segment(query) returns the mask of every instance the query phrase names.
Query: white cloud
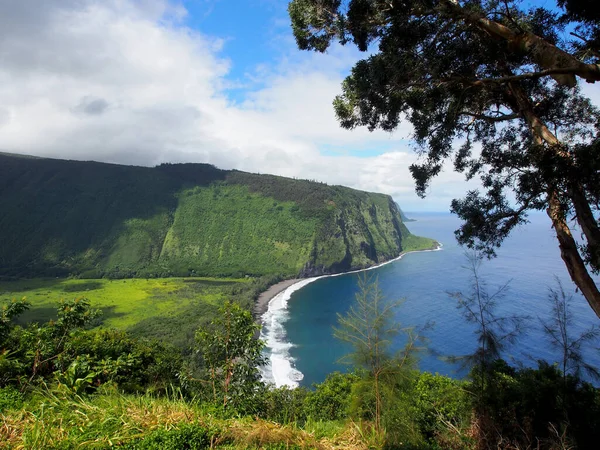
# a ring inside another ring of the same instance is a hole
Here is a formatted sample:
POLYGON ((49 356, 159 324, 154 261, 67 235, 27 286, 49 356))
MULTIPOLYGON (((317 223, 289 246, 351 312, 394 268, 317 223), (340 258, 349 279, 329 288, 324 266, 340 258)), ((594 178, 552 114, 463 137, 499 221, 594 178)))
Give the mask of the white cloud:
POLYGON ((436 181, 428 201, 417 200, 408 167, 417 158, 403 141, 411 130, 403 125, 395 134, 358 129, 351 132, 340 128, 334 116, 331 101, 340 91, 340 82, 357 57, 356 51, 335 47, 326 55, 290 51, 275 65, 263 65, 255 74, 261 87, 248 95, 242 103, 233 103, 225 91, 232 83, 225 78, 233 62, 222 56, 223 39, 204 35, 180 25, 186 11, 163 0, 23 0, 17 3, 10 0, 0 0, 0 148, 6 151, 56 157, 146 165, 168 162, 208 162, 221 167, 307 178, 392 194, 405 209, 448 209, 449 198, 465 192, 460 177, 449 170, 436 181), (362 158, 354 156, 322 156, 321 146, 373 150, 384 146, 390 150, 382 155, 362 158))

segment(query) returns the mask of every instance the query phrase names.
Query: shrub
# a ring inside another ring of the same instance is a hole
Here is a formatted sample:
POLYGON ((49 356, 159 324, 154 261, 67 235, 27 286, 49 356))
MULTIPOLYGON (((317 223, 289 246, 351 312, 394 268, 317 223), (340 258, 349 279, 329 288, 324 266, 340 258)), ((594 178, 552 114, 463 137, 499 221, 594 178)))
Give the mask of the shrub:
POLYGON ((335 372, 327 376, 326 380, 322 383, 315 385, 315 391, 309 392, 304 401, 306 416, 314 420, 341 420, 347 417, 351 400, 352 388, 355 383, 361 379, 355 374, 344 374, 335 372))
POLYGON ((217 432, 199 424, 182 424, 171 430, 160 429, 153 432, 148 436, 142 439, 127 444, 123 447, 128 450, 199 450, 211 447, 211 441, 217 432))
POLYGON ((66 368, 80 355, 87 355, 91 368, 95 373, 95 385, 110 381, 118 383, 122 389, 130 392, 151 389, 162 391, 172 383, 176 382, 176 373, 181 369, 181 355, 176 349, 160 342, 145 339, 135 338, 126 332, 114 330, 94 330, 90 331, 81 331, 73 334, 65 346, 65 352, 60 359, 61 365, 66 368))
POLYGON ((481 423, 486 426, 483 430, 487 440, 496 439, 499 435, 505 441, 517 446, 525 446, 532 442, 542 442, 541 448, 551 448, 553 442, 561 441, 578 448, 595 448, 600 437, 600 400, 597 389, 572 375, 563 376, 559 368, 540 361, 538 369, 530 368, 515 370, 499 362, 491 380, 493 387, 484 398, 486 415, 481 423))
POLYGON ((427 439, 431 439, 445 428, 444 423, 460 428, 463 425, 467 425, 471 414, 471 403, 468 393, 464 388, 466 383, 444 376, 427 372, 421 372, 418 377, 415 384, 415 417, 423 434, 427 439))
POLYGON ((22 407, 23 401, 23 394, 15 388, 11 386, 6 386, 8 387, 0 388, 0 413, 1 413, 10 409, 18 409, 22 407))
POLYGON ((296 423, 305 423, 307 416, 305 408, 306 397, 311 394, 307 389, 302 388, 291 389, 285 386, 280 388, 266 389, 264 396, 264 408, 261 416, 269 420, 284 424, 295 422, 296 423))

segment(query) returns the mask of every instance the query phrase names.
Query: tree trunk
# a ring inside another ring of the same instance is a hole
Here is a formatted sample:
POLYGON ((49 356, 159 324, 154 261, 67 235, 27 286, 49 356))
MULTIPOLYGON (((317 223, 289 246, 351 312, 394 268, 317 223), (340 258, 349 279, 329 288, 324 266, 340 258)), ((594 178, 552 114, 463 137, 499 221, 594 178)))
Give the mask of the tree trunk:
POLYGON ((590 276, 578 251, 577 246, 568 226, 561 207, 556 190, 549 192, 549 206, 547 210, 548 215, 552 221, 559 243, 562 258, 567 268, 572 279, 582 292, 591 307, 600 319, 600 293, 592 278, 590 276))
POLYGON ((375 397, 376 402, 375 409, 376 407, 375 416, 375 427, 378 434, 381 430, 381 423, 380 425, 381 417, 381 398, 379 388, 379 374, 377 370, 374 375, 375 393, 375 397))
MULTIPOLYGON (((556 186, 548 186, 548 204, 547 213, 553 224, 559 244, 562 258, 573 281, 579 288, 598 318, 600 318, 600 292, 590 276, 568 225, 560 198, 560 194, 556 186)), ((514 82, 508 82, 508 88, 518 106, 518 111, 524 118, 529 126, 533 136, 535 144, 541 147, 545 143, 550 151, 554 151, 564 160, 566 164, 570 164, 570 156, 562 147, 558 139, 536 115, 529 99, 518 84, 514 82)), ((587 238, 589 232, 591 240, 587 242, 592 246, 597 243, 600 232, 580 186, 575 185, 566 193, 572 203, 579 221, 583 222, 582 228, 587 238), (590 217, 594 225, 590 225, 590 217)))
POLYGON ((596 220, 581 186, 577 184, 570 190, 569 195, 572 200, 578 222, 587 240, 590 256, 590 262, 595 269, 600 269, 600 229, 596 220))

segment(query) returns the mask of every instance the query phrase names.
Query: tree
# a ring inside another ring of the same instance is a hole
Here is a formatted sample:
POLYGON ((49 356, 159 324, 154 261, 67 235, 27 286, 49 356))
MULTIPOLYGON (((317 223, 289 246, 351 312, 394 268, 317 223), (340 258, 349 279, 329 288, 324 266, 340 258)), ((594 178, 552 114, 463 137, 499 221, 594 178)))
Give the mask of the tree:
POLYGON ((240 406, 240 402, 249 401, 253 396, 253 391, 260 385, 258 366, 264 363, 262 352, 265 343, 255 337, 261 327, 255 323, 250 312, 241 308, 238 304, 228 301, 219 310, 220 314, 206 329, 198 330, 196 336, 199 351, 207 369, 213 393, 213 401, 217 401, 217 396, 222 396, 222 403, 225 408, 231 403, 233 407, 240 406))
POLYGON ((562 285, 557 278, 557 288, 550 288, 549 297, 552 307, 551 315, 545 320, 539 319, 544 331, 549 339, 551 346, 560 352, 559 362, 564 381, 566 384, 567 375, 572 374, 577 378, 581 377, 581 372, 584 371, 593 378, 600 379, 600 373, 597 368, 585 362, 582 350, 586 345, 597 344, 600 337, 600 328, 592 326, 577 335, 573 335, 573 315, 571 308, 572 296, 566 294, 562 285))
POLYGON ((467 322, 475 324, 475 332, 478 344, 476 350, 471 354, 452 359, 462 359, 465 363, 473 368, 474 386, 477 392, 479 406, 483 405, 486 392, 490 386, 490 377, 494 369, 494 365, 501 357, 502 351, 522 333, 524 324, 527 317, 518 315, 499 316, 496 311, 497 301, 505 296, 509 284, 504 284, 494 292, 490 294, 483 279, 480 274, 480 268, 482 261, 482 255, 477 253, 467 253, 468 264, 467 269, 471 271, 470 292, 466 295, 461 292, 450 293, 450 296, 457 300, 457 306, 461 311, 467 322))
POLYGON ((334 109, 342 127, 350 129, 358 126, 393 131, 403 119, 411 122, 421 161, 410 168, 419 195, 425 197, 431 179, 439 174, 446 160, 452 159, 455 169, 470 179, 479 176, 483 189, 468 192, 463 199, 453 200, 451 208, 464 222, 455 233, 460 243, 485 252, 490 257, 514 227, 526 221, 528 211, 545 209, 555 231, 563 260, 572 279, 600 318, 600 292, 589 272, 600 273, 600 230, 597 219, 600 201, 600 112, 579 92, 578 81, 600 82, 600 20, 596 8, 584 0, 559 0, 560 9, 536 8, 527 10, 520 0, 294 0, 288 6, 298 48, 324 52, 334 40, 343 45, 353 43, 362 51, 370 51, 370 56, 356 64, 342 85, 342 94, 334 99, 334 109), (583 244, 575 240, 569 222, 572 217, 583 232, 583 244))
POLYGON ((66 345, 72 332, 90 325, 93 321, 101 315, 101 311, 92 308, 89 300, 83 296, 70 300, 60 299, 57 310, 57 319, 41 326, 34 324, 26 329, 25 333, 30 343, 27 353, 27 359, 32 359, 30 382, 37 376, 42 376, 53 371, 57 368, 55 364, 64 353, 66 345))
POLYGON ((338 320, 338 326, 334 328, 334 337, 352 346, 352 351, 342 358, 342 362, 346 362, 366 370, 373 383, 375 406, 374 419, 377 432, 381 431, 381 420, 383 408, 382 382, 385 377, 410 366, 411 358, 415 349, 418 336, 410 329, 401 330, 400 326, 394 319, 394 312, 402 301, 390 301, 385 299, 378 285, 378 280, 370 278, 364 275, 358 277, 358 291, 355 297, 355 302, 345 315, 337 314, 338 320), (403 352, 398 356, 394 356, 390 350, 393 338, 401 331, 407 332, 408 341, 403 352))
POLYGON ((11 342, 9 342, 10 335, 15 326, 13 320, 29 308, 31 304, 24 298, 19 300, 13 299, 7 304, 3 304, 0 310, 0 388, 4 387, 9 382, 12 377, 13 373, 18 371, 20 364, 14 357, 14 350, 11 346, 11 342))
POLYGON ((41 325, 35 323, 23 328, 13 325, 10 320, 29 308, 30 304, 23 299, 19 301, 14 300, 7 305, 3 306, 0 315, 0 372, 4 372, 0 378, 0 384, 10 381, 18 380, 20 384, 26 379, 29 384, 37 378, 43 378, 62 368, 62 361, 67 355, 66 347, 72 337, 73 332, 89 325, 95 318, 99 316, 100 312, 91 308, 90 302, 84 298, 76 298, 72 300, 60 300, 57 310, 57 319, 41 325))
POLYGON ((12 324, 13 319, 25 311, 30 308, 30 303, 24 298, 19 300, 13 299, 7 304, 3 304, 0 310, 0 346, 4 346, 4 342, 10 332, 13 322, 12 324))

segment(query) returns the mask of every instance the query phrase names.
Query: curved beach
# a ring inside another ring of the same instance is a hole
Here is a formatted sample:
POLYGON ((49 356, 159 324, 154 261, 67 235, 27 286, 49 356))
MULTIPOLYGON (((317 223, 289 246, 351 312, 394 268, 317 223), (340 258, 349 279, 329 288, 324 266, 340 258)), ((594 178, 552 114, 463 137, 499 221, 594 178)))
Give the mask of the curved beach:
POLYGON ((262 321, 262 316, 266 313, 268 309, 269 303, 275 296, 283 291, 289 287, 303 280, 300 279, 289 279, 277 283, 271 286, 265 291, 260 294, 254 305, 253 310, 254 316, 262 321))
POLYGON ((321 278, 338 276, 375 269, 399 260, 408 253, 436 251, 443 249, 439 242, 437 247, 433 249, 404 252, 394 259, 367 268, 303 279, 293 279, 280 282, 272 286, 261 294, 254 307, 255 316, 259 318, 263 327, 259 337, 264 340, 269 353, 267 365, 262 368, 263 381, 274 383, 276 387, 287 386, 293 388, 298 387, 304 375, 294 367, 293 360, 288 351, 294 345, 286 340, 285 323, 288 318, 287 304, 293 293, 305 286, 321 278))

